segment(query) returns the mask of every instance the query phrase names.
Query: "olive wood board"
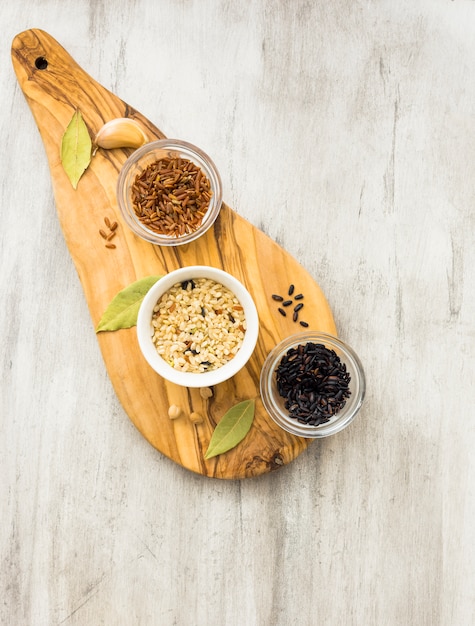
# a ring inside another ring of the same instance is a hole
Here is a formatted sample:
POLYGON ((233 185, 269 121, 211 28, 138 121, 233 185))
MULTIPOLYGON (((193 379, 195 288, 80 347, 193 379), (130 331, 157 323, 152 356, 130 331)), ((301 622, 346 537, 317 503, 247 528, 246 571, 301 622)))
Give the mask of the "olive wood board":
POLYGON ((288 464, 307 448, 311 440, 289 434, 274 423, 262 405, 259 390, 260 373, 266 356, 280 340, 304 329, 289 316, 280 315, 271 294, 286 294, 291 282, 304 296, 305 316, 310 328, 336 334, 335 324, 327 300, 316 282, 294 258, 266 235, 224 204, 214 225, 204 236, 184 246, 158 247, 139 238, 123 222, 116 199, 116 183, 121 166, 134 149, 97 150, 75 191, 62 167, 60 152, 62 136, 75 111, 79 109, 93 139, 104 123, 114 118, 129 117, 141 122, 150 140, 166 137, 157 127, 137 111, 90 77, 54 38, 42 30, 30 29, 17 35, 12 42, 12 62, 19 83, 41 134, 49 164, 56 207, 61 227, 80 279, 95 328, 109 303, 118 292, 133 282, 146 276, 163 274, 180 267, 198 264, 221 268, 238 278, 253 296, 259 314, 260 326, 257 345, 246 367, 228 381, 215 386, 211 398, 203 399, 198 389, 183 388, 167 382, 152 370, 140 352, 134 328, 96 334, 109 376, 119 399, 132 422, 151 445, 181 466, 202 475, 224 479, 239 479, 263 474, 288 464), (245 439, 230 451, 208 460, 204 457, 215 426, 230 407, 245 399, 256 399, 255 421, 245 439), (99 233, 106 217, 119 223, 114 249, 107 249, 99 233), (183 415, 173 421, 167 416, 171 404, 183 408, 183 415), (193 412, 200 413, 205 420, 195 425, 188 417, 193 412))

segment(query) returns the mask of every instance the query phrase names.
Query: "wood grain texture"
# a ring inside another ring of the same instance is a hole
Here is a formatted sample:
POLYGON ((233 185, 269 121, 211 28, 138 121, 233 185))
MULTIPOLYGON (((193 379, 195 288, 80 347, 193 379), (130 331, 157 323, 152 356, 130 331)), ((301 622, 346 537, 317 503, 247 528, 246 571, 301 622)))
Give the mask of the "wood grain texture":
POLYGON ((49 161, 57 210, 65 238, 77 268, 95 327, 116 293, 138 279, 152 275, 161 275, 179 267, 194 265, 207 265, 223 269, 239 279, 249 290, 256 304, 260 325, 258 343, 248 364, 230 380, 216 386, 210 399, 203 401, 198 390, 183 388, 164 380, 149 367, 140 352, 134 328, 110 333, 99 333, 98 338, 110 378, 126 411, 135 425, 150 443, 168 457, 192 471, 208 476, 232 479, 248 477, 278 469, 291 461, 308 446, 309 440, 288 434, 273 423, 260 401, 259 386, 260 371, 268 352, 285 336, 298 332, 299 326, 290 318, 279 315, 272 293, 286 294, 290 284, 295 283, 304 295, 306 320, 311 329, 337 334, 329 306, 321 290, 308 273, 282 248, 224 204, 213 227, 196 242, 173 248, 155 246, 140 239, 127 228, 118 208, 115 190, 120 169, 131 149, 97 150, 76 190, 72 187, 58 155, 62 137, 74 112, 79 109, 93 139, 103 124, 115 118, 130 117, 142 123, 151 141, 165 136, 139 113, 100 85, 84 72, 57 41, 44 31, 33 29, 16 35, 12 45, 13 66, 41 133, 49 161), (256 399, 256 414, 250 431, 243 443, 225 454, 205 460, 205 454, 214 429, 224 413, 235 404, 246 399, 256 399), (104 217, 119 223, 114 240, 115 249, 106 248, 98 230, 104 227, 104 217), (184 410, 177 420, 168 419, 168 407, 176 405, 184 410), (204 424, 194 424, 188 417, 194 411, 204 416, 204 424))
POLYGON ((126 0, 83 2, 76 0, 21 0, 0 3, 0 322, 2 349, 0 360, 0 624, 18 626, 215 626, 462 626, 475 624, 475 427, 472 404, 475 393, 475 330, 474 234, 475 4, 474 0, 316 0, 233 2, 226 0, 126 0), (341 337, 356 349, 364 364, 368 382, 366 404, 354 424, 337 436, 314 443, 283 469, 244 480, 212 480, 187 470, 155 450, 128 419, 106 371, 86 299, 58 219, 43 142, 11 65, 11 43, 17 33, 35 27, 48 31, 95 79, 156 122, 167 136, 186 139, 212 155, 223 177, 225 203, 294 256, 318 283, 328 299, 341 337))

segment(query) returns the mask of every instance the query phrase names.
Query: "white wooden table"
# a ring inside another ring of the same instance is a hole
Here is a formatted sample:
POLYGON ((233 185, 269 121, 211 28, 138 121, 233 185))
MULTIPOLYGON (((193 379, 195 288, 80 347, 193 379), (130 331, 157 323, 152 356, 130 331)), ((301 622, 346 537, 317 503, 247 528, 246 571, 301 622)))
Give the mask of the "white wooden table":
POLYGON ((106 2, 21 0, 0 5, 0 129, 1 147, 0 212, 1 297, 0 497, 1 513, 0 623, 10 626, 88 625, 139 626, 471 625, 475 623, 475 319, 475 4, 473 0, 292 1, 146 0, 106 2), (312 444, 294 463, 271 474, 242 481, 218 481, 197 476, 166 459, 140 436, 118 402, 105 371, 82 290, 57 221, 47 163, 40 137, 10 65, 10 45, 15 34, 32 27, 43 28, 59 41, 88 73, 154 121, 165 133, 199 145, 214 158, 222 174, 226 202, 288 250, 311 272, 330 300, 340 336, 355 348, 364 363, 368 384, 365 406, 355 422, 343 433, 312 444))

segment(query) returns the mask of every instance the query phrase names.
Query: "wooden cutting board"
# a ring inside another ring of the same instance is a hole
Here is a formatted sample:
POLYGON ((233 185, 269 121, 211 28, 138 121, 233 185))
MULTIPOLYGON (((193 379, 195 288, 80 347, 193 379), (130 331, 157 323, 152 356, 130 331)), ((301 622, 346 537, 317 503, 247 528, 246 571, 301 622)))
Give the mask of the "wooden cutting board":
POLYGON ((132 149, 98 150, 75 191, 64 171, 60 159, 60 147, 63 134, 76 109, 80 110, 92 138, 106 121, 120 117, 131 117, 142 123, 151 140, 165 137, 161 131, 137 111, 92 79, 49 34, 33 28, 17 35, 12 44, 12 62, 19 83, 33 114, 43 140, 49 164, 58 216, 66 241, 79 275, 95 328, 107 306, 116 293, 134 281, 149 275, 159 275, 185 265, 202 264, 222 268, 243 282, 254 298, 260 318, 259 339, 254 353, 247 366, 231 380, 216 386, 210 399, 203 399, 198 390, 179 387, 165 381, 150 368, 139 351, 135 328, 96 334, 110 379, 127 414, 144 437, 160 452, 189 470, 207 476, 226 479, 237 479, 259 475, 279 468, 296 458, 311 441, 287 433, 274 424, 263 407, 259 394, 259 375, 267 354, 280 340, 303 329, 289 317, 280 316, 271 294, 286 294, 291 283, 304 294, 305 318, 310 328, 337 334, 332 313, 320 288, 299 263, 274 242, 224 204, 214 227, 196 242, 171 249, 155 246, 136 237, 123 222, 117 206, 115 187, 120 169, 132 149), (256 399, 256 414, 252 427, 245 439, 231 451, 206 461, 204 457, 213 430, 225 412, 238 401, 256 399), (114 249, 107 249, 99 233, 106 217, 119 223, 114 249), (167 409, 174 404, 185 409, 180 419, 170 420, 167 409), (203 424, 193 424, 189 418, 191 411, 204 415, 203 424))

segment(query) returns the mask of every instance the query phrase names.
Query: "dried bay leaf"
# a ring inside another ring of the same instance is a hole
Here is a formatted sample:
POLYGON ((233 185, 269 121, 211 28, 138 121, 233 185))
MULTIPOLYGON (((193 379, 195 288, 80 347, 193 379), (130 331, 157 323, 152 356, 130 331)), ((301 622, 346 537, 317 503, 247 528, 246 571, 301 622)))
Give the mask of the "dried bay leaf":
POLYGON ((207 451, 205 455, 205 459, 209 459, 225 452, 233 448, 244 439, 251 427, 254 418, 255 410, 255 400, 247 400, 239 403, 229 409, 225 414, 217 425, 211 438, 207 451))
POLYGON ((143 299, 146 294, 149 290, 162 276, 149 276, 134 282, 117 294, 110 303, 102 316, 96 329, 96 333, 104 331, 113 331, 125 328, 129 328, 136 325, 138 312, 143 299))
POLYGON ((76 110, 63 135, 61 147, 61 161, 64 169, 69 178, 75 190, 81 177, 91 162, 92 142, 86 125, 79 110, 76 110))

